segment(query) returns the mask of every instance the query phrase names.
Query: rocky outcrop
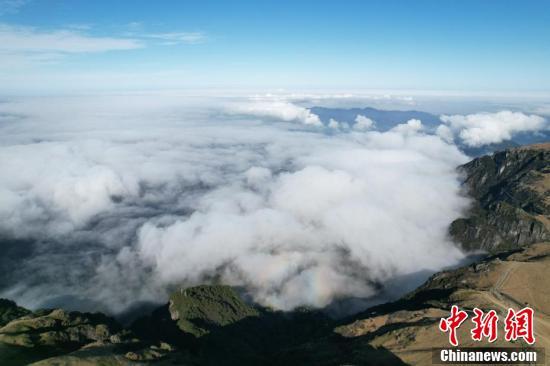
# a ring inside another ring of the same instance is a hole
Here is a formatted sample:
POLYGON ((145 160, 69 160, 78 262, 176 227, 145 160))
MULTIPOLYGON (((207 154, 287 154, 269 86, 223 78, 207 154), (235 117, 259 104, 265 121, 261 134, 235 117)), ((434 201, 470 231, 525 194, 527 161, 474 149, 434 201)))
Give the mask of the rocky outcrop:
POLYGON ((450 228, 451 235, 468 250, 481 249, 493 252, 515 248, 550 239, 550 143, 546 143, 507 150, 475 159, 459 168, 465 177, 465 186, 469 195, 475 200, 467 217, 454 221, 450 228))
POLYGON ((95 314, 73 312, 69 312, 59 309, 48 311, 43 311, 26 315, 11 321, 0 329, 0 342, 7 344, 16 345, 26 347, 47 346, 65 348, 77 347, 96 341, 106 341, 116 337, 121 337, 118 333, 121 329, 117 322, 113 319, 99 313, 95 314))
POLYGON ((70 312, 60 309, 32 311, 19 307, 9 300, 0 300, 0 311, 3 319, 9 320, 0 329, 0 365, 28 365, 34 362, 38 365, 93 365, 97 364, 116 365, 125 365, 133 361, 152 361, 167 358, 173 350, 169 345, 162 343, 155 344, 145 343, 138 339, 128 330, 123 329, 115 320, 101 313, 90 313, 70 312))

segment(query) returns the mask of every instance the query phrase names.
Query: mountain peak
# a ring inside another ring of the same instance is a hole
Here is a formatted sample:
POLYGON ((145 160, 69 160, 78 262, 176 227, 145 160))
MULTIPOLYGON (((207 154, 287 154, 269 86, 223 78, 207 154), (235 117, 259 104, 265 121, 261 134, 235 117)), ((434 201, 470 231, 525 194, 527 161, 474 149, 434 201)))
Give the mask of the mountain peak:
POLYGON ((545 143, 509 149, 475 159, 458 168, 464 174, 466 192, 474 201, 466 217, 453 221, 450 230, 451 234, 465 249, 481 249, 494 252, 550 240, 550 143, 545 143))

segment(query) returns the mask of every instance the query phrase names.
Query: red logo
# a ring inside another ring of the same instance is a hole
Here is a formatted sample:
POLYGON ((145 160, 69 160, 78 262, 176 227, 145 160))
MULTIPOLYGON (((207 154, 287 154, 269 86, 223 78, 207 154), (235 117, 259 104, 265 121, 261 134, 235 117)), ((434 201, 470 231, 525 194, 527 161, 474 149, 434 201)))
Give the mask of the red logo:
MULTIPOLYGON (((535 343, 534 330, 534 310, 528 307, 526 307, 516 312, 509 308, 504 324, 505 337, 506 341, 513 341, 522 338, 529 344, 535 343)), ((472 321, 474 325, 470 332, 471 338, 475 341, 481 341, 486 337, 488 342, 493 342, 497 340, 498 336, 498 324, 499 318, 495 310, 491 310, 486 313, 477 308, 474 308, 472 321)), ((440 319, 439 328, 442 332, 449 332, 449 343, 454 346, 458 346, 457 329, 465 322, 468 317, 468 313, 459 309, 456 305, 452 305, 450 317, 440 319)))
POLYGON ((483 337, 487 337, 489 342, 493 342, 497 339, 498 333, 497 325, 498 321, 498 316, 494 310, 489 311, 486 315, 481 309, 475 308, 473 310, 475 315, 472 319, 475 325, 471 332, 472 339, 476 341, 481 341, 483 337))
POLYGON ((458 346, 458 341, 456 331, 464 321, 468 318, 468 314, 464 311, 458 309, 457 305, 453 305, 451 309, 451 315, 447 318, 443 318, 440 320, 439 329, 444 332, 449 332, 449 342, 454 346, 458 346))
POLYGON ((509 308, 507 316, 505 320, 505 338, 507 341, 516 340, 519 338, 523 338, 528 344, 533 344, 535 341, 533 326, 534 311, 531 308, 527 307, 517 312, 509 308))

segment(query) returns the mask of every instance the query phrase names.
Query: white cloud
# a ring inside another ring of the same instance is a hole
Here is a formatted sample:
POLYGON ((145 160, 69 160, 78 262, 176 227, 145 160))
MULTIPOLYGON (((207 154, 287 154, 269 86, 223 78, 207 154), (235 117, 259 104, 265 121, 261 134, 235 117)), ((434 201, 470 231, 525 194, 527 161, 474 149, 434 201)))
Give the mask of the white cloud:
POLYGON ((453 143, 454 141, 454 136, 453 132, 449 126, 441 124, 443 125, 439 125, 436 129, 436 134, 440 137, 445 141, 449 143, 453 143))
POLYGON ((363 131, 371 129, 375 126, 375 124, 373 120, 362 115, 357 115, 355 119, 355 124, 353 125, 353 129, 363 131))
POLYGON ((392 128, 392 132, 393 131, 405 134, 414 134, 423 130, 423 126, 421 121, 417 119, 412 119, 403 124, 400 124, 392 128))
MULTIPOLYGON (((87 83, 88 87, 90 82, 82 79, 97 80, 96 75, 86 72, 80 72, 75 75, 64 72, 60 75, 53 74, 49 71, 39 70, 36 75, 29 76, 28 70, 33 66, 56 63, 74 54, 80 54, 101 53, 111 51, 125 51, 143 48, 158 40, 167 45, 181 43, 194 44, 203 42, 208 38, 201 32, 179 32, 156 34, 128 34, 124 37, 116 36, 98 36, 89 34, 90 25, 69 25, 61 29, 44 29, 9 25, 0 23, 0 68, 11 71, 1 76, 5 84, 10 84, 14 78, 12 89, 30 82, 36 85, 51 84, 41 79, 55 79, 55 85, 62 84, 61 80, 69 80, 70 85, 87 83), (18 69, 23 69, 25 74, 12 73, 18 69)), ((114 76, 119 79, 125 75, 120 73, 114 76)), ((138 78, 134 77, 130 78, 135 83, 138 78)), ((105 81, 100 81, 99 84, 105 86, 105 81)))
POLYGON ((543 104, 534 108, 534 112, 538 114, 546 115, 550 115, 550 104, 543 104))
POLYGON ((19 26, 0 23, 0 83, 13 93, 27 92, 31 90, 35 92, 44 90, 48 93, 78 89, 105 89, 105 85, 114 85, 118 88, 139 89, 143 88, 167 87, 181 86, 182 78, 189 79, 189 73, 186 69, 150 71, 144 79, 143 73, 133 71, 123 72, 111 72, 95 68, 85 70, 79 67, 71 67, 69 72, 65 68, 47 69, 41 67, 60 63, 70 60, 70 56, 115 51, 128 51, 147 47, 154 44, 174 45, 179 43, 194 44, 201 43, 207 40, 206 34, 199 32, 173 32, 154 34, 142 32, 126 33, 122 36, 98 36, 91 33, 92 26, 84 24, 68 24, 63 28, 53 29, 19 26))
POLYGON ((451 131, 465 144, 472 147, 477 147, 493 143, 499 143, 503 141, 509 140, 516 134, 520 132, 531 132, 544 130, 549 128, 548 122, 542 117, 533 114, 529 115, 520 112, 504 111, 493 113, 480 113, 465 115, 441 115, 441 119, 449 129, 438 129, 439 133, 445 135, 448 140, 451 131))
POLYGON ((339 122, 331 117, 327 126, 332 129, 339 129, 340 127, 340 122, 339 122))
POLYGON ((233 103, 226 105, 226 112, 230 114, 252 116, 276 119, 289 122, 298 122, 308 125, 321 126, 322 124, 318 116, 313 113, 308 109, 285 101, 253 101, 233 103))
POLYGON ((254 100, 264 101, 266 100, 271 101, 276 100, 293 102, 305 106, 319 106, 337 108, 354 108, 360 105, 368 105, 376 108, 385 109, 401 109, 406 108, 408 109, 417 103, 412 96, 402 95, 395 95, 385 94, 381 91, 368 93, 364 92, 353 93, 345 92, 340 93, 326 92, 325 93, 319 92, 312 93, 302 92, 292 92, 279 89, 268 93, 252 95, 254 100))
POLYGON ((35 52, 83 53, 88 53, 103 52, 115 50, 129 50, 143 47, 142 43, 136 39, 105 37, 98 37, 86 35, 72 30, 57 30, 47 31, 26 27, 17 27, 6 25, 0 25, 0 52, 8 53, 35 52))
MULTIPOLYGON (((0 296, 11 296, 25 305, 40 306, 41 300, 69 294, 108 305, 110 310, 119 311, 136 301, 163 301, 170 286, 198 284, 216 276, 226 283, 246 287, 257 301, 284 309, 302 305, 322 306, 341 296, 372 296, 379 290, 372 283, 384 284, 393 279, 425 271, 432 272, 457 262, 463 255, 447 238, 447 226, 467 208, 455 167, 467 159, 453 146, 434 136, 419 134, 416 121, 387 132, 368 131, 361 134, 325 134, 323 130, 282 123, 268 123, 274 118, 291 121, 308 117, 303 109, 292 109, 286 104, 266 108, 253 108, 253 115, 261 121, 219 114, 220 99, 201 100, 174 96, 137 95, 99 98, 29 98, 0 104, 0 113, 27 116, 14 123, 0 123, 0 233, 5 237, 40 238, 40 250, 27 261, 18 258, 12 287, 1 291, 0 296)), ((249 100, 238 105, 251 105, 249 100)))
POLYGON ((258 167, 254 166, 249 169, 245 172, 246 181, 247 185, 253 188, 257 189, 261 189, 267 185, 272 178, 272 173, 269 169, 262 167, 258 167))
POLYGON ((169 32, 167 33, 163 33, 151 34, 147 35, 147 37, 164 40, 163 44, 170 45, 181 44, 179 43, 188 44, 198 44, 206 42, 209 38, 202 32, 169 32))

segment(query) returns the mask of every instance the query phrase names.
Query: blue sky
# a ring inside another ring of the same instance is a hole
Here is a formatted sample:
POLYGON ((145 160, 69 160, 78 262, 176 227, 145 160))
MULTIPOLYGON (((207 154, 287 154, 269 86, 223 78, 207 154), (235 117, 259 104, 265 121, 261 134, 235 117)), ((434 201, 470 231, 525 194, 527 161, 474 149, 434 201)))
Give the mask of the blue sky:
POLYGON ((257 88, 435 90, 526 92, 550 90, 550 1, 463 0, 412 1, 171 1, 0 0, 0 93, 109 90, 177 89, 182 88, 257 88))

